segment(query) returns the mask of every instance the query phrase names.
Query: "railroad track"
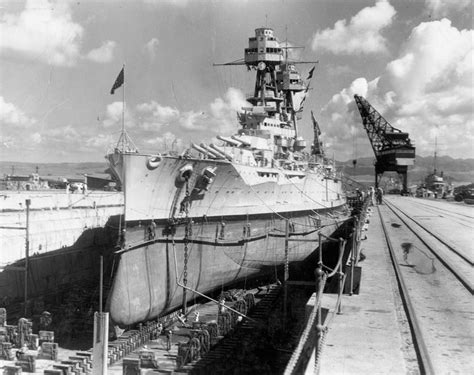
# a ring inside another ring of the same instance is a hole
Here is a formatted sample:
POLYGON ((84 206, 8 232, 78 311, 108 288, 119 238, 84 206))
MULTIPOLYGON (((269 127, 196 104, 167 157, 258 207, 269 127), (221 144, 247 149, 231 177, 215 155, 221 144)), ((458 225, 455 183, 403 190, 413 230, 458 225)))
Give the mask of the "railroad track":
POLYGON ((472 265, 467 261, 455 253, 431 234, 418 226, 392 204, 386 203, 378 208, 384 234, 397 280, 398 287, 410 327, 421 374, 454 373, 469 373, 474 367, 474 362, 471 358, 472 342, 474 342, 474 324, 472 320, 473 309, 472 298, 472 265), (461 272, 461 261, 465 266, 461 272), (471 271, 466 274, 469 266, 471 271), (457 256, 457 262, 452 261, 457 256))
POLYGON ((387 206, 404 224, 413 234, 421 240, 426 247, 445 267, 449 269, 452 273, 466 288, 472 295, 474 292, 473 271, 474 261, 472 257, 469 253, 471 249, 460 249, 445 238, 431 230, 419 221, 411 217, 400 208, 392 203, 386 201, 387 206))
MULTIPOLYGON (((474 216, 447 209, 451 207, 447 202, 445 205, 446 207, 441 208, 424 202, 418 199, 417 200, 413 199, 412 202, 419 206, 423 207, 423 208, 435 213, 445 216, 449 216, 454 219, 455 219, 461 224, 465 224, 466 218, 472 223, 474 223, 474 216)), ((453 208, 458 207, 453 205, 453 208)))

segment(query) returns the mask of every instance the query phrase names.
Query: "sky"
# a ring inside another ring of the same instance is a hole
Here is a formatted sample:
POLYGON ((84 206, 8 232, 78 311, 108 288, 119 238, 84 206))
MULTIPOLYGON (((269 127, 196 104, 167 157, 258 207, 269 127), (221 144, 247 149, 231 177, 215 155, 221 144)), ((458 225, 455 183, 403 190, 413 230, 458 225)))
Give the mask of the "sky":
MULTIPOLYGON (((326 152, 341 161, 374 155, 353 98, 354 93, 364 96, 392 126, 409 133, 418 155, 427 156, 437 153, 458 158, 474 158, 473 87, 473 45, 472 6, 470 0, 228 0, 224 1, 196 0, 61 1, 45 0, 11 1, 0 0, 0 160, 21 162, 102 162, 107 151, 114 147, 120 134, 123 119, 128 133, 140 151, 154 153, 173 148, 183 150, 191 143, 212 142, 218 134, 231 135, 239 129, 236 112, 246 105, 245 98, 253 89, 255 72, 248 72, 245 66, 217 67, 212 64, 240 60, 256 27, 272 27, 278 39, 303 48, 295 50, 293 57, 303 61, 318 61, 299 128, 309 145, 312 141, 311 110, 319 122, 326 152), (111 95, 110 90, 125 63, 125 84, 111 95)), ((304 79, 313 65, 302 64, 297 66, 304 79)))

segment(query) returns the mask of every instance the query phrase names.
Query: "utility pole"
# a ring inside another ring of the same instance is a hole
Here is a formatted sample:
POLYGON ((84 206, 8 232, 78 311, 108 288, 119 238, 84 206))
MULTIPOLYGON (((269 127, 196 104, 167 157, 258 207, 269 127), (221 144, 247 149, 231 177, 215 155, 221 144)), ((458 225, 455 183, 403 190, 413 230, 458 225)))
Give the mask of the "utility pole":
POLYGON ((287 311, 288 282, 289 276, 289 220, 287 217, 285 225, 285 253, 284 276, 284 310, 283 319, 284 325, 286 325, 287 311))
POLYGON ((24 284, 24 312, 25 318, 27 315, 27 310, 28 288, 28 277, 29 271, 28 273, 29 261, 29 224, 30 206, 31 200, 26 198, 25 202, 26 206, 26 229, 25 252, 25 265, 24 269, 25 273, 24 284))

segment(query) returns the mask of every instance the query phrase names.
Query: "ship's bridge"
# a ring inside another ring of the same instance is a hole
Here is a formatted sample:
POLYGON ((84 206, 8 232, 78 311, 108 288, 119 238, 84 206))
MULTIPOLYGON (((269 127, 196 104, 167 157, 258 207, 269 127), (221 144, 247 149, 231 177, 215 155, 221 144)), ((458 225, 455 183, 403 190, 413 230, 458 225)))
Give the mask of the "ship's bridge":
POLYGON ((245 49, 245 63, 248 65, 257 65, 260 61, 274 65, 279 64, 283 59, 283 53, 279 43, 275 37, 273 29, 269 28, 259 28, 255 30, 255 37, 249 37, 249 47, 245 49))
POLYGON ((287 91, 289 90, 294 91, 304 91, 305 87, 302 80, 300 75, 296 68, 293 64, 283 64, 280 70, 277 71, 277 87, 278 91, 284 90, 287 91))

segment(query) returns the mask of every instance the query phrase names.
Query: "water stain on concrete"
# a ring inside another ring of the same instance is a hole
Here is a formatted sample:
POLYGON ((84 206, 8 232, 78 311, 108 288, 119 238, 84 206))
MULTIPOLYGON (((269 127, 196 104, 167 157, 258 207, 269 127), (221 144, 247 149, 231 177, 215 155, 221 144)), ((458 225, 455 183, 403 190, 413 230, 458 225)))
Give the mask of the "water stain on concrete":
POLYGON ((422 274, 426 275, 428 274, 432 274, 436 272, 435 261, 436 259, 428 254, 424 251, 415 246, 409 242, 405 242, 401 244, 403 252, 403 260, 405 261, 405 265, 413 268, 418 274, 422 274))

